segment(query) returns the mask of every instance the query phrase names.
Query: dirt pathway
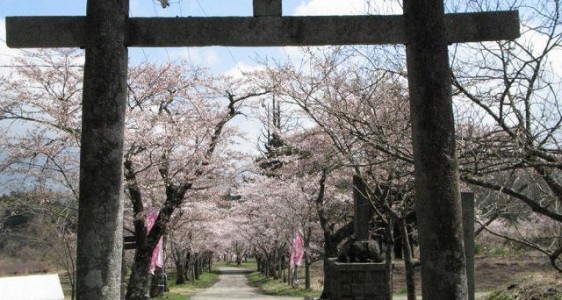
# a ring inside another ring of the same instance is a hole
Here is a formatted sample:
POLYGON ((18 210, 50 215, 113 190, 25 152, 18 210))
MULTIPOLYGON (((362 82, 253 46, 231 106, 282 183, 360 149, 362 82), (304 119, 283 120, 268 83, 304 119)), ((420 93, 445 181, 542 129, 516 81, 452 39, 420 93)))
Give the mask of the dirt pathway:
POLYGON ((245 275, 251 271, 236 268, 223 267, 218 269, 220 273, 219 277, 219 281, 211 287, 191 296, 192 300, 238 299, 270 300, 280 300, 284 299, 289 300, 294 300, 298 299, 301 300, 303 298, 271 296, 260 294, 259 290, 250 286, 248 281, 245 275))

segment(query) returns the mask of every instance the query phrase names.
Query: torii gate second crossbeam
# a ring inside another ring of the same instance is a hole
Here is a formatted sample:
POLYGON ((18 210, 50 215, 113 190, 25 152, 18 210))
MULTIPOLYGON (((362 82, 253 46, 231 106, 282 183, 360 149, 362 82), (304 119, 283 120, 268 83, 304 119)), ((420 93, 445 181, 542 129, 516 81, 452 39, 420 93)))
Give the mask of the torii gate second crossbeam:
POLYGON ((127 47, 202 46, 218 45, 229 46, 300 46, 362 44, 407 44, 415 164, 418 219, 427 220, 420 223, 420 232, 428 238, 420 240, 424 299, 464 299, 466 295, 466 277, 458 276, 463 271, 462 239, 456 224, 460 224, 460 206, 456 160, 454 153, 454 128, 451 104, 451 91, 446 44, 451 43, 513 39, 519 36, 518 12, 499 12, 444 15, 443 1, 431 0, 404 0, 404 16, 346 16, 282 17, 282 0, 253 0, 254 17, 188 18, 128 18, 129 0, 88 0, 86 17, 6 17, 7 43, 10 47, 30 48, 63 47, 84 47, 86 51, 83 98, 77 266, 77 298, 82 299, 119 299, 122 238, 122 202, 121 198, 123 135, 126 103, 127 47), (452 267, 446 263, 454 263, 452 276, 442 270, 452 267), (432 187, 431 182, 437 182, 440 186, 432 187), (453 224, 450 229, 442 224, 453 224), (443 218, 436 221, 431 218, 443 218))

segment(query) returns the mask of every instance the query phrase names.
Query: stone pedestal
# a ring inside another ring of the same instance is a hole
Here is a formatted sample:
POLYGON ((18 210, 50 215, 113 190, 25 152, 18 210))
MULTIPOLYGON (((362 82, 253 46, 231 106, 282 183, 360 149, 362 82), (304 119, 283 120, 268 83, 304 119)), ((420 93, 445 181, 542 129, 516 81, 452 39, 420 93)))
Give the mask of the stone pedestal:
POLYGON ((336 258, 331 258, 329 261, 330 287, 328 287, 331 295, 331 300, 391 300, 391 293, 388 286, 388 274, 385 263, 350 263, 338 262, 336 258))

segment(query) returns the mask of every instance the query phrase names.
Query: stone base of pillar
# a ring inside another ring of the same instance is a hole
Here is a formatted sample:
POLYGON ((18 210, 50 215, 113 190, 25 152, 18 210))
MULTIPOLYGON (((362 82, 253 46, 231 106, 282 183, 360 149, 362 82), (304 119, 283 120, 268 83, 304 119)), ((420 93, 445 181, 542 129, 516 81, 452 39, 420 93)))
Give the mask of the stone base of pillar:
POLYGON ((388 273, 385 263, 352 263, 338 262, 336 258, 329 259, 330 279, 329 281, 331 286, 327 288, 330 290, 331 300, 391 300, 391 293, 388 286, 388 273))

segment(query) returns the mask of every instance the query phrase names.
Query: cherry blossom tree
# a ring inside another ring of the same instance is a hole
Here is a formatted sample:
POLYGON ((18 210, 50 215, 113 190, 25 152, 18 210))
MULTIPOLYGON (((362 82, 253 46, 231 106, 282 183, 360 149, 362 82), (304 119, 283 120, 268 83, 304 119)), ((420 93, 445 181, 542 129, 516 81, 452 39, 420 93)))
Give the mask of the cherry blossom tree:
POLYGON ((313 199, 318 192, 317 179, 317 174, 311 174, 307 176, 300 176, 292 174, 281 178, 267 177, 256 177, 254 182, 245 186, 243 190, 244 199, 247 199, 240 208, 248 216, 248 221, 243 227, 245 231, 255 233, 249 235, 251 241, 261 253, 264 258, 265 273, 278 278, 279 274, 269 273, 274 265, 279 263, 281 256, 285 259, 284 263, 288 263, 290 243, 299 231, 303 235, 304 245, 305 288, 310 288, 310 267, 313 261, 317 260, 321 250, 315 245, 320 245, 322 238, 315 205, 313 199), (256 233, 261 238, 256 240, 256 233))
MULTIPOLYGON (((561 167, 562 160, 561 135, 562 122, 559 60, 562 38, 560 0, 543 1, 471 1, 466 9, 483 10, 491 6, 498 9, 517 9, 521 12, 522 38, 513 41, 492 42, 458 46, 453 62, 453 81, 457 96, 458 115, 460 143, 461 179, 470 185, 492 191, 482 194, 487 196, 481 206, 486 218, 481 221, 483 225, 507 220, 509 211, 522 217, 520 225, 533 226, 524 219, 533 220, 538 224, 562 222, 560 204, 562 200, 561 167)), ((506 238, 542 252, 547 255, 556 269, 562 271, 561 262, 562 246, 547 235, 537 239, 536 232, 531 228, 523 229, 519 232, 528 232, 529 236, 501 234, 506 238)))
MULTIPOLYGON (((151 253, 159 239, 167 232, 169 222, 175 210, 181 207, 191 192, 226 183, 238 155, 230 146, 240 134, 229 122, 241 113, 240 109, 245 100, 267 93, 251 88, 241 80, 219 76, 211 76, 205 69, 192 67, 182 61, 160 65, 146 64, 131 68, 129 76, 129 100, 124 159, 125 193, 131 204, 131 218, 138 247, 128 288, 127 299, 139 299, 144 297, 151 253), (148 233, 144 225, 146 211, 153 208, 159 211, 155 226, 148 233)), ((1 79, 2 94, 0 123, 4 124, 1 142, 8 151, 2 156, 2 171, 13 175, 14 179, 30 186, 41 186, 63 190, 73 197, 77 198, 78 153, 80 148, 81 70, 82 52, 65 50, 48 50, 31 53, 17 61, 25 67, 15 69, 12 75, 1 79)))
POLYGON ((78 169, 78 157, 80 136, 81 64, 83 60, 83 53, 73 50, 42 50, 37 52, 26 52, 25 56, 15 58, 14 65, 24 66, 15 68, 0 81, 2 99, 0 103, 0 116, 2 153, 1 170, 7 180, 6 184, 16 190, 32 186, 54 187, 58 190, 64 190, 77 200, 78 190, 77 175, 78 169))
MULTIPOLYGON (((392 231, 406 226, 405 221, 415 219, 413 208, 413 158, 410 142, 411 136, 407 95, 400 76, 380 69, 355 51, 337 47, 318 50, 307 49, 304 53, 302 61, 296 64, 287 63, 280 65, 270 66, 258 76, 262 84, 268 86, 288 105, 296 106, 317 125, 318 130, 326 137, 325 143, 329 143, 332 148, 330 152, 331 160, 350 170, 348 181, 352 178, 351 171, 368 184, 367 195, 376 211, 374 218, 381 228, 372 228, 372 235, 384 240, 387 245, 387 264, 392 262, 390 250, 394 242, 392 231)), ((408 267, 408 281, 413 284, 413 269, 410 258, 411 252, 408 246, 405 261, 408 267)), ((408 239, 403 245, 408 245, 413 230, 405 231, 397 230, 401 240, 408 239)), ((317 153, 319 148, 312 148, 311 153, 317 153)), ((326 289, 321 297, 328 298, 326 289)), ((408 291, 414 292, 413 285, 408 291)), ((337 253, 328 253, 333 257, 337 253)))
POLYGON ((244 254, 246 246, 238 232, 238 226, 240 222, 234 210, 238 200, 225 195, 224 186, 216 186, 208 189, 198 190, 190 193, 190 199, 179 208, 176 214, 172 217, 168 236, 169 246, 168 252, 173 259, 176 267, 176 283, 179 284, 194 280, 204 271, 204 266, 210 269, 211 257, 230 252, 233 244, 237 243, 244 254))
POLYGON ((0 161, 0 171, 2 175, 2 186, 32 199, 26 202, 29 211, 42 216, 41 230, 29 239, 45 241, 42 247, 44 254, 52 254, 52 259, 64 267, 72 287, 72 298, 74 298, 74 289, 76 221, 78 193, 78 182, 80 127, 81 66, 83 60, 81 51, 71 50, 41 50, 36 52, 25 52, 23 56, 14 58, 14 64, 20 66, 11 70, 6 76, 0 77, 0 142, 1 146, 0 161))
POLYGON ((200 191, 191 194, 190 201, 179 208, 177 212, 171 219, 167 239, 169 248, 167 252, 170 253, 176 268, 176 284, 180 284, 197 279, 203 270, 202 265, 209 258, 208 255, 212 250, 214 233, 212 228, 209 224, 219 217, 218 209, 214 200, 208 197, 208 191, 200 191))
POLYGON ((228 126, 229 121, 241 114, 240 108, 244 101, 268 93, 264 91, 257 92, 250 90, 244 83, 222 77, 209 75, 205 70, 191 67, 184 63, 170 63, 160 66, 144 64, 132 70, 130 74, 130 89, 124 165, 125 170, 126 192, 132 204, 134 219, 134 230, 137 243, 135 258, 127 293, 127 299, 139 299, 145 296, 144 290, 151 254, 159 239, 167 232, 170 219, 175 210, 181 207, 192 190, 205 189, 219 184, 231 170, 236 158, 235 152, 227 147, 239 133, 234 126, 228 126), (148 206, 160 208, 155 225, 147 232, 144 215, 148 206))

